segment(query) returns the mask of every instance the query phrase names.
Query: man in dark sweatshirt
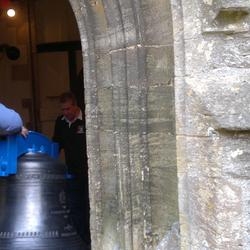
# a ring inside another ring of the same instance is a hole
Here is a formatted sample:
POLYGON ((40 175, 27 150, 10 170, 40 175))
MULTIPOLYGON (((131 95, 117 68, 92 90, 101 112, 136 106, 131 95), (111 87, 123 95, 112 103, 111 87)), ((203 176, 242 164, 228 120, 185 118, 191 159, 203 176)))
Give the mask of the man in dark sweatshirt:
POLYGON ((78 107, 75 96, 70 92, 65 92, 60 97, 60 102, 62 115, 58 116, 55 123, 53 141, 59 143, 59 148, 64 150, 65 160, 67 167, 67 172, 72 178, 70 186, 70 195, 73 201, 71 204, 73 210, 73 217, 77 230, 87 244, 90 244, 89 221, 89 205, 88 182, 88 170, 86 150, 86 141, 85 118, 80 108, 78 107), (80 202, 74 202, 74 197, 78 196, 76 200, 80 202))

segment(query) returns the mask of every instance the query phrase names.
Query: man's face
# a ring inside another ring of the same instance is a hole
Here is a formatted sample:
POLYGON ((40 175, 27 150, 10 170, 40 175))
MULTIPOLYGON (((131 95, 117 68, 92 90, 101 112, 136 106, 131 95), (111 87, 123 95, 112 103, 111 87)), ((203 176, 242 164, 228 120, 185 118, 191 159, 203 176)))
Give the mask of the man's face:
POLYGON ((62 113, 69 121, 73 121, 77 115, 78 113, 78 106, 73 104, 70 100, 68 101, 64 102, 66 103, 61 103, 61 109, 62 113))

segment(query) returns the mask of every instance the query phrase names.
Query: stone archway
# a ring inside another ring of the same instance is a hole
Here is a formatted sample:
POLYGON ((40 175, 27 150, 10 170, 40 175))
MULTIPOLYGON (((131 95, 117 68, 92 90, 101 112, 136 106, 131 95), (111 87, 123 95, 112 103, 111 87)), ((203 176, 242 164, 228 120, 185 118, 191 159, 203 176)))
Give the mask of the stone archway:
POLYGON ((248 154, 249 118, 248 100, 249 60, 246 52, 249 48, 249 1, 206 0, 202 1, 162 0, 158 1, 120 0, 70 0, 78 22, 84 54, 89 164, 90 168, 91 228, 94 249, 156 249, 170 230, 172 224, 180 219, 181 229, 181 249, 249 249, 249 171, 245 162, 248 154), (178 193, 177 189, 176 158, 178 167, 178 193), (177 155, 174 149, 177 140, 177 155), (176 138, 175 135, 175 118, 176 122, 176 138))
POLYGON ((172 224, 178 221, 177 174, 176 168, 175 135, 174 90, 173 84, 174 70, 172 22, 170 2, 160 1, 156 4, 152 1, 141 3, 137 1, 82 1, 70 0, 71 4, 76 16, 81 35, 84 62, 87 134, 90 176, 91 229, 93 249, 150 249, 155 248, 171 229, 172 224))

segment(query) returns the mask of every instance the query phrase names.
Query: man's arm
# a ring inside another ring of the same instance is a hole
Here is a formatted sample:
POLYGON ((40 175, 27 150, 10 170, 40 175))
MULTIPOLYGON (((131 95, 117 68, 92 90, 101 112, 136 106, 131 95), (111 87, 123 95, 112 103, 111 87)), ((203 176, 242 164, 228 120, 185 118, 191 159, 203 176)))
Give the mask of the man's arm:
POLYGON ((6 107, 2 104, 0 102, 0 135, 6 135, 21 132, 23 127, 23 123, 21 118, 19 114, 13 110, 6 107))

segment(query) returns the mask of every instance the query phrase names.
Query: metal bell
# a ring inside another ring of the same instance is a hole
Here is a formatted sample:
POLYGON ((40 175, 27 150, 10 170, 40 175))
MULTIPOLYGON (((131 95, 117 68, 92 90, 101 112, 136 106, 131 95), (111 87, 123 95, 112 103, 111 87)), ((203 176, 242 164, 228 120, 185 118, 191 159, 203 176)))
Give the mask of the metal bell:
POLYGON ((0 249, 9 250, 65 250, 81 250, 85 249, 84 244, 76 231, 71 219, 70 210, 67 200, 66 185, 64 173, 65 173, 65 165, 59 161, 50 157, 46 154, 38 153, 27 153, 18 159, 17 164, 17 174, 4 177, 0 177, 0 249))

